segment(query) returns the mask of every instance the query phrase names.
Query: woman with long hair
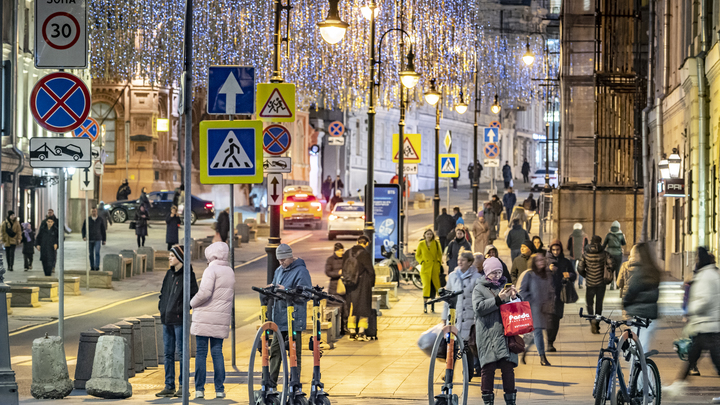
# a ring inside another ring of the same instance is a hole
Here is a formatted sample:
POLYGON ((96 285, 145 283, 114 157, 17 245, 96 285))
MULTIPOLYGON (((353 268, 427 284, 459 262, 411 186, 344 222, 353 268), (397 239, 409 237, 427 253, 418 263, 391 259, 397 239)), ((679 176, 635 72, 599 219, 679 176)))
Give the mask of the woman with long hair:
MULTIPOLYGON (((521 299, 530 303, 533 320, 534 333, 534 340, 540 359, 541 366, 550 366, 545 354, 545 342, 543 332, 548 326, 548 320, 554 313, 555 293, 553 285, 552 275, 547 266, 547 262, 545 256, 538 254, 534 254, 531 259, 531 266, 530 271, 525 274, 521 287, 520 292, 521 299)), ((521 360, 525 365, 525 357, 533 343, 530 343, 526 348, 521 360)))
MULTIPOLYGON (((423 298, 425 302, 435 297, 436 294, 440 287, 440 278, 442 255, 442 249, 440 243, 436 238, 434 233, 430 228, 423 233, 424 239, 420 242, 416 251, 416 260, 421 266, 420 274, 423 286, 423 298)), ((424 313, 427 313, 427 308, 424 304, 424 313)), ((431 307, 432 312, 434 312, 434 303, 431 307)))

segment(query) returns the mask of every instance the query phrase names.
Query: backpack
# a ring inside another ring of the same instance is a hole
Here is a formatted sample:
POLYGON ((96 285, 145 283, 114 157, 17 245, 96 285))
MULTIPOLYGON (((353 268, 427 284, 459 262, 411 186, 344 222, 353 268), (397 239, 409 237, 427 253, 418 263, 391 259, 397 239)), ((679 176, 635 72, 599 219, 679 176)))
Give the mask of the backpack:
POLYGON ((610 233, 606 236, 607 240, 607 248, 620 249, 622 249, 622 246, 621 241, 619 236, 613 233, 610 233))
POLYGON ((529 198, 525 200, 524 199, 523 208, 526 210, 532 210, 532 203, 533 201, 529 198))
POLYGON ((359 264, 357 260, 357 256, 362 252, 354 252, 351 249, 349 253, 343 264, 343 270, 341 278, 346 288, 350 288, 351 289, 357 286, 359 277, 358 270, 359 264))

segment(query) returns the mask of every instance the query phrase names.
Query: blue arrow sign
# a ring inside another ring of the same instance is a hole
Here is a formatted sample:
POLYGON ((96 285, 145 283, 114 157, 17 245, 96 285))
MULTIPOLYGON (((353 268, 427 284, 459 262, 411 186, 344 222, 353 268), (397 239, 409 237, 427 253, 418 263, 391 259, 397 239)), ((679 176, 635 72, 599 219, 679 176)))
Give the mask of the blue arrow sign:
POLYGON ((255 71, 253 67, 235 66, 209 66, 207 114, 225 115, 232 114, 255 114, 255 71))
POLYGON ((499 129, 494 127, 489 127, 491 128, 484 128, 484 142, 487 143, 495 143, 499 142, 499 129))

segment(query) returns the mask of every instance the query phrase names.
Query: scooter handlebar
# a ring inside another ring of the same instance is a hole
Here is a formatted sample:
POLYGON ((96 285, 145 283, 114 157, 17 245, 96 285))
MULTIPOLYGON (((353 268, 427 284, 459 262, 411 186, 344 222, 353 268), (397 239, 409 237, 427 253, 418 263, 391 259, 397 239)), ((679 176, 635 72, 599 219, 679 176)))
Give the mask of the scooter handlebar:
POLYGON ((313 296, 321 299, 325 299, 331 302, 344 303, 345 301, 339 298, 327 293, 321 290, 324 288, 318 285, 314 287, 298 286, 297 289, 305 293, 309 294, 313 296))

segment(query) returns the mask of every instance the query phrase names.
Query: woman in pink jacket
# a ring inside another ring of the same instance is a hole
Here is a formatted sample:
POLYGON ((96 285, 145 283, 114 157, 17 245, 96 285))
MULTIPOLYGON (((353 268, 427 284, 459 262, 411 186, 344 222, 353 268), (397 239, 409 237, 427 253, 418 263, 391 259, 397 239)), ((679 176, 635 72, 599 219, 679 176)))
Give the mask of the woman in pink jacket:
POLYGON ((234 285, 235 281, 234 272, 227 261, 229 251, 228 244, 221 242, 216 242, 206 248, 205 255, 209 263, 208 268, 203 273, 198 293, 194 296, 190 303, 193 310, 191 333, 196 336, 197 345, 195 378, 196 398, 204 398, 204 387, 206 379, 206 364, 209 342, 214 371, 214 383, 217 398, 225 398, 224 386, 225 372, 222 348, 223 342, 229 335, 229 329, 231 322, 232 303, 234 298, 234 285))

